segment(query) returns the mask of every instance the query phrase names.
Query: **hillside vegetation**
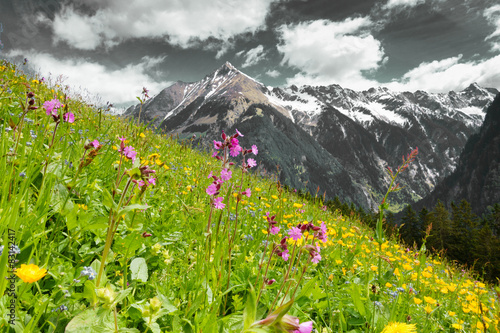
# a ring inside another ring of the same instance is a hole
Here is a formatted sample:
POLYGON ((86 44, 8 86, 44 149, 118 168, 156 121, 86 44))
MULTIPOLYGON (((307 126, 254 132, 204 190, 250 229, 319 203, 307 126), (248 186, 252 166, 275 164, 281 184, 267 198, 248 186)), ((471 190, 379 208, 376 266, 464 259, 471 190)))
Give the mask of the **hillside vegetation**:
POLYGON ((309 332, 319 332, 499 332, 499 296, 493 286, 483 283, 469 273, 425 251, 425 244, 416 251, 407 249, 364 226, 355 216, 328 211, 319 198, 307 202, 272 180, 260 178, 252 171, 260 153, 253 137, 237 132, 214 138, 214 155, 192 151, 189 141, 180 142, 171 137, 154 133, 90 106, 76 97, 69 98, 60 87, 48 85, 39 78, 28 78, 14 65, 4 61, 0 65, 0 173, 4 176, 0 186, 0 229, 2 252, 0 263, 0 326, 4 332, 309 332))

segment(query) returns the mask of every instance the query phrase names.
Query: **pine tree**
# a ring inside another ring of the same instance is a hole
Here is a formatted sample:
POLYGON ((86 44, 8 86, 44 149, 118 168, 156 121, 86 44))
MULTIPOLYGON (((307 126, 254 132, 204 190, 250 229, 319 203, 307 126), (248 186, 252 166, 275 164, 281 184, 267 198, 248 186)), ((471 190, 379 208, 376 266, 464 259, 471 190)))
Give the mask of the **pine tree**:
POLYGON ((449 215, 448 211, 442 202, 439 199, 433 211, 430 214, 430 220, 432 224, 432 229, 428 241, 430 247, 436 250, 445 250, 449 244, 450 231, 451 229, 449 215))
POLYGON ((470 265, 474 265, 474 259, 473 252, 478 231, 478 219, 476 215, 472 213, 472 209, 469 203, 464 198, 458 206, 452 203, 452 225, 450 237, 450 241, 448 254, 451 258, 470 265))
POLYGON ((401 236, 405 243, 412 246, 416 243, 418 246, 418 242, 422 239, 423 235, 423 231, 419 225, 419 221, 416 213, 411 206, 412 205, 407 205, 404 211, 404 215, 401 220, 402 224, 399 230, 401 236))

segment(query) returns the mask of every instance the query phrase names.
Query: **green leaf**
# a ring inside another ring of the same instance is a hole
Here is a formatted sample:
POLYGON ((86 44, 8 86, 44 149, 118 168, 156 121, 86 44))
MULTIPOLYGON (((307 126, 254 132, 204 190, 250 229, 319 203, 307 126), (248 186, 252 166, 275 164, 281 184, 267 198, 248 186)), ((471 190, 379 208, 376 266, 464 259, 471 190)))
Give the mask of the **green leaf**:
POLYGON ((246 305, 243 313, 244 325, 244 329, 248 329, 256 320, 257 309, 257 305, 255 293, 254 289, 252 285, 250 285, 250 290, 248 294, 247 295, 246 305))
POLYGON ((357 311, 364 317, 366 316, 366 313, 364 305, 361 299, 361 294, 359 289, 360 289, 359 285, 355 284, 351 284, 350 293, 357 311))
POLYGON ((132 210, 137 209, 144 210, 150 207, 147 205, 135 204, 131 204, 133 205, 129 205, 123 208, 118 212, 117 216, 121 216, 132 210))
POLYGON ((93 281, 87 280, 84 285, 83 297, 89 301, 91 305, 93 305, 97 303, 97 298, 95 290, 96 289, 95 285, 93 281))
POLYGON ((147 282, 148 278, 148 268, 146 262, 144 258, 136 258, 132 260, 130 265, 131 277, 134 280, 139 280, 143 282, 147 282))
POLYGON ((114 201, 112 195, 107 189, 103 188, 102 190, 103 198, 103 204, 108 210, 112 209, 116 210, 117 206, 117 205, 114 201))

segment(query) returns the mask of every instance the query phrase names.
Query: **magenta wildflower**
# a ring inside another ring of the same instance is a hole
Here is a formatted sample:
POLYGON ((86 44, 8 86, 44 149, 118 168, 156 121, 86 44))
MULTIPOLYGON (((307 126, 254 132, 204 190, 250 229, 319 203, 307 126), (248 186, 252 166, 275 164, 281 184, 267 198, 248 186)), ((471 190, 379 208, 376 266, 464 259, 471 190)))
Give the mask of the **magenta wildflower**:
POLYGON ((135 183, 139 186, 137 187, 141 187, 145 185, 145 182, 142 180, 133 180, 131 181, 135 183))
POLYGON ((220 141, 215 141, 214 139, 213 143, 214 141, 214 148, 218 150, 221 149, 222 149, 223 145, 222 144, 220 141))
POLYGON ((239 152, 243 150, 242 149, 241 146, 237 145, 236 146, 232 146, 230 149, 230 154, 233 158, 234 157, 238 156, 239 152))
POLYGON ((56 99, 52 99, 52 100, 44 102, 43 106, 46 110, 46 113, 49 117, 50 115, 54 116, 57 116, 58 112, 58 110, 56 110, 64 105, 59 101, 56 99))
POLYGON ((236 130, 237 136, 239 136, 243 137, 244 135, 236 129, 235 132, 236 130))
POLYGON ((152 185, 156 185, 156 179, 154 178, 149 178, 148 181, 148 183, 152 185))
POLYGON ((321 256, 319 252, 314 252, 314 254, 311 261, 316 264, 322 259, 321 256))
POLYGON ((251 197, 251 190, 252 189, 248 188, 241 194, 248 196, 246 197, 251 197))
POLYGON ((125 137, 121 137, 118 139, 122 142, 123 142, 127 139, 125 137))
POLYGON ((207 178, 212 178, 213 176, 212 170, 209 175, 208 174, 207 178))
POLYGON ((252 148, 251 149, 253 154, 256 155, 258 154, 258 149, 256 145, 252 145, 252 148))
POLYGON ((289 250, 287 249, 285 250, 281 253, 281 256, 284 261, 288 261, 289 257, 289 250))
POLYGON ((73 113, 69 112, 67 113, 65 113, 63 117, 64 120, 69 123, 74 123, 75 119, 75 117, 73 113))
POLYGON ((224 181, 226 181, 230 179, 232 175, 232 171, 226 168, 221 171, 221 175, 220 178, 224 181))
POLYGON ((280 230, 280 228, 275 226, 272 226, 270 230, 270 233, 274 235, 278 234, 280 230))
POLYGON ((309 322, 305 322, 299 325, 299 329, 294 331, 293 333, 311 333, 313 328, 313 326, 312 321, 307 321, 309 322))
POLYGON ((207 187, 206 192, 209 195, 215 195, 217 192, 217 186, 213 183, 211 184, 207 187))
POLYGON ((288 232, 288 233, 290 237, 291 238, 296 241, 302 238, 302 234, 300 229, 296 227, 292 227, 288 232))
POLYGON ((94 148, 97 148, 100 144, 98 140, 93 140, 95 141, 91 142, 92 146, 94 146, 94 148))
POLYGON ((225 199, 223 197, 219 197, 215 199, 214 200, 214 207, 217 209, 223 209, 225 206, 225 204, 221 202, 225 199))
POLYGON ((132 146, 128 146, 123 149, 124 156, 125 155, 128 159, 132 159, 132 162, 135 162, 137 152, 136 154, 136 152, 132 146))
POLYGON ((248 166, 251 168, 256 166, 257 164, 255 160, 251 158, 250 157, 247 161, 248 166))

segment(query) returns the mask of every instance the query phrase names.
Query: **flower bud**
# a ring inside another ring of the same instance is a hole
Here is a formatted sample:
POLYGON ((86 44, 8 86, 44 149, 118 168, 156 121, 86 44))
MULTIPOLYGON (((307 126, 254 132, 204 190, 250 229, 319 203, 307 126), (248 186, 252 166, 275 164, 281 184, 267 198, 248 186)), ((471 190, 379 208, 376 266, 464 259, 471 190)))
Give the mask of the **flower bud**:
POLYGON ((151 310, 154 312, 156 312, 160 310, 162 305, 162 303, 155 295, 150 301, 151 310))

